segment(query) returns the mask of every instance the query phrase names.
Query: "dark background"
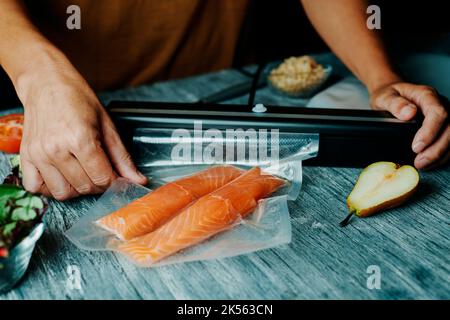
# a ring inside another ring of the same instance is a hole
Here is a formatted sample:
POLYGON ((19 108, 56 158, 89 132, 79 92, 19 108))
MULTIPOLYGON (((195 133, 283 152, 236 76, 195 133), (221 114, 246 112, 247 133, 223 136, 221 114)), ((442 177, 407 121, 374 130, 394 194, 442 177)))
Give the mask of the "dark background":
MULTIPOLYGON (((329 50, 309 22, 300 4, 300 0, 254 0, 249 11, 246 24, 243 28, 241 38, 234 61, 236 66, 257 62, 275 60, 290 56, 322 52, 329 50)), ((446 38, 449 45, 450 27, 449 16, 450 12, 447 8, 447 0, 408 1, 404 0, 379 0, 371 2, 381 7, 382 32, 386 40, 387 48, 395 54, 398 50, 409 51, 419 51, 446 38)), ((8 78, 0 67, 0 107, 9 107, 19 104, 13 88, 8 78)), ((450 45, 444 46, 443 50, 450 54, 450 45)))
MULTIPOLYGON (((329 50, 309 22, 299 0, 255 0, 249 13, 248 25, 242 36, 241 50, 238 50, 235 60, 237 64, 251 60, 276 60, 287 56, 321 52, 329 50)), ((369 2, 380 6, 381 10, 382 32, 387 44, 387 48, 395 51, 401 49, 419 51, 446 36, 450 36, 450 12, 447 8, 450 3, 446 0, 375 0, 369 2)), ((446 52, 450 55, 450 46, 446 52)))

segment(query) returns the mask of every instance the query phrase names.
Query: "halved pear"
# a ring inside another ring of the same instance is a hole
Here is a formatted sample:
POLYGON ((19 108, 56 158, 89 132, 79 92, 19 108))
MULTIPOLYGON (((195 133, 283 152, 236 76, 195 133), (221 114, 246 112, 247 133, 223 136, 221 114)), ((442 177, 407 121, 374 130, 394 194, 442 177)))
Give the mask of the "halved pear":
POLYGON ((414 167, 407 165, 401 166, 391 162, 378 162, 370 165, 362 171, 354 188, 347 199, 347 204, 350 212, 354 213, 360 217, 366 217, 380 211, 400 205, 411 197, 416 190, 420 180, 418 172, 414 167))

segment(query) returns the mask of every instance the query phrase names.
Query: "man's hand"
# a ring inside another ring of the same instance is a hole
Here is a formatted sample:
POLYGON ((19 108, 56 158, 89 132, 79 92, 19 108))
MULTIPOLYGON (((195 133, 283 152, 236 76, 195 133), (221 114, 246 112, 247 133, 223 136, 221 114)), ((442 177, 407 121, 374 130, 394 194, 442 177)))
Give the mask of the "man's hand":
POLYGON ((448 114, 439 100, 435 91, 428 87, 404 83, 396 73, 389 59, 379 32, 366 28, 368 0, 343 0, 339 1, 319 0, 302 0, 306 13, 317 30, 331 48, 353 73, 366 85, 372 96, 372 108, 380 110, 388 110, 396 117, 403 120, 409 120, 418 112, 422 112, 425 117, 422 128, 418 131, 414 139, 412 148, 417 154, 415 161, 415 166, 420 169, 434 166, 444 162, 449 159, 449 140, 450 130, 446 119, 448 114))
POLYGON ((424 120, 422 126, 418 131, 414 138, 412 145, 412 149, 417 154, 414 165, 419 169, 430 168, 444 163, 450 159, 450 128, 448 120, 448 112, 440 100, 435 90, 431 87, 411 84, 402 82, 397 82, 373 91, 371 98, 371 104, 373 109, 380 110, 386 110, 390 112, 397 118, 401 120, 409 120, 413 118, 419 110, 424 116, 424 120))
POLYGON ((27 190, 64 200, 83 194, 96 193, 105 190, 117 176, 123 176, 137 183, 145 184, 146 178, 138 172, 120 139, 113 124, 90 87, 65 55, 45 38, 33 24, 27 14, 25 4, 20 0, 0 0, 0 64, 6 71, 13 83, 25 110, 25 119, 23 137, 21 147, 21 163, 24 176, 23 183, 27 190))
POLYGON ((147 179, 138 172, 120 139, 112 122, 95 95, 80 75, 70 70, 61 73, 57 68, 53 70, 40 70, 31 77, 21 81, 18 90, 19 96, 24 105, 25 115, 24 131, 21 147, 21 161, 24 178, 24 187, 29 191, 55 197, 59 200, 65 200, 79 195, 103 192, 118 176, 123 176, 137 183, 144 184, 147 179))

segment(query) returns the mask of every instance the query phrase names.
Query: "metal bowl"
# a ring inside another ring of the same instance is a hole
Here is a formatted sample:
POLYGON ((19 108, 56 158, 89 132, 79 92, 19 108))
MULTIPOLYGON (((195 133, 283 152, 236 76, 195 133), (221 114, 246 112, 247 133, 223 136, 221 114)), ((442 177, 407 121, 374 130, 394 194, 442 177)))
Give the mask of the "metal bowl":
POLYGON ((25 238, 9 252, 9 256, 6 258, 0 258, 0 293, 4 293, 12 289, 19 281, 25 273, 29 264, 36 243, 42 235, 44 230, 44 223, 41 222, 33 228, 30 234, 25 238))

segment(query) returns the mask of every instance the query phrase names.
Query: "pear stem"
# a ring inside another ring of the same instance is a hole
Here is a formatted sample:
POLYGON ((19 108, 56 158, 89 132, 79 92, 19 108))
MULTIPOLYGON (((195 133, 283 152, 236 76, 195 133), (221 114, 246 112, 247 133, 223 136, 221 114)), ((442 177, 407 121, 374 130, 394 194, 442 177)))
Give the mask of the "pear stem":
POLYGON ((353 212, 350 212, 344 220, 339 223, 340 227, 344 227, 348 225, 350 220, 353 215, 353 212))

